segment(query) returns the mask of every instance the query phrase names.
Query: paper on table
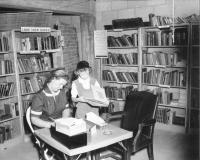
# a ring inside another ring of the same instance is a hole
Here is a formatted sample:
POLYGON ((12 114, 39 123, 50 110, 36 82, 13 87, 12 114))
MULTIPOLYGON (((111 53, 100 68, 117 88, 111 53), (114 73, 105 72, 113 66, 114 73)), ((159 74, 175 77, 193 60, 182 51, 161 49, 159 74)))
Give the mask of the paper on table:
POLYGON ((86 113, 86 120, 87 120, 99 126, 105 126, 107 123, 100 117, 94 113, 93 112, 90 112, 86 113))

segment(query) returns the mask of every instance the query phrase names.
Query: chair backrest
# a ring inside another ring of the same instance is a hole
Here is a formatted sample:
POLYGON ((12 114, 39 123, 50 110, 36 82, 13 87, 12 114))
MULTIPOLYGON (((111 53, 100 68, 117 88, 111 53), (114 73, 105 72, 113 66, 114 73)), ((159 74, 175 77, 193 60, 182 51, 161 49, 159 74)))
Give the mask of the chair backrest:
POLYGON ((138 129, 138 124, 151 119, 155 117, 155 113, 157 104, 157 96, 152 93, 145 91, 132 91, 127 97, 126 99, 124 111, 125 113, 125 115, 122 120, 121 127, 127 130, 132 131, 137 131, 138 129))
POLYGON ((34 133, 34 130, 31 123, 31 107, 28 107, 26 111, 26 119, 30 129, 31 129, 31 132, 34 133))

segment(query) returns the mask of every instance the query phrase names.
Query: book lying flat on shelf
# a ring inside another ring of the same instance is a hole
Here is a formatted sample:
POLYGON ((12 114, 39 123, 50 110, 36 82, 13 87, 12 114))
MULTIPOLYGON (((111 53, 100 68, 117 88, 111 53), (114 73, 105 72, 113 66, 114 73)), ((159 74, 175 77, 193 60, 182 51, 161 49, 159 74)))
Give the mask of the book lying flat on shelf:
POLYGON ((104 88, 98 87, 92 85, 91 87, 93 95, 91 96, 93 97, 88 97, 84 98, 88 101, 86 102, 94 106, 98 106, 107 107, 109 103, 108 98, 107 100, 104 88))

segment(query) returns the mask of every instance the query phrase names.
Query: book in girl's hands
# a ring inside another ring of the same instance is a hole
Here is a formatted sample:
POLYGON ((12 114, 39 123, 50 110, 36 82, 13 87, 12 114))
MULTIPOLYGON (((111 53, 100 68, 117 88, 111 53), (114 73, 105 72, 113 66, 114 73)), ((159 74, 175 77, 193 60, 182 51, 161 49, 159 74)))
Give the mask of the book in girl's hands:
POLYGON ((89 97, 85 98, 89 104, 90 104, 94 106, 98 106, 107 107, 109 104, 109 102, 107 98, 106 97, 105 91, 104 88, 94 86, 93 84, 91 87, 93 95, 91 96, 93 97, 89 97))

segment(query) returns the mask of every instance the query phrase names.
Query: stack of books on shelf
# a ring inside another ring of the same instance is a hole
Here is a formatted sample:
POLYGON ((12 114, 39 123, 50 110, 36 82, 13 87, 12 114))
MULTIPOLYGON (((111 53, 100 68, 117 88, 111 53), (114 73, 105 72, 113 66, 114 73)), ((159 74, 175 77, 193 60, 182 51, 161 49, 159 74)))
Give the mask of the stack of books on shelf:
MULTIPOLYGON (((200 40, 199 33, 199 25, 196 25, 192 26, 192 44, 195 45, 199 45, 200 40)), ((200 22, 200 19, 199 20, 200 22)), ((198 24, 199 24, 199 23, 198 22, 198 24)))
POLYGON ((42 50, 46 50, 57 49, 59 46, 59 42, 58 44, 59 40, 58 37, 57 37, 50 35, 49 36, 39 37, 41 36, 33 37, 26 37, 24 38, 20 37, 16 37, 16 43, 17 51, 23 51, 40 50, 38 51, 42 50))
POLYGON ((117 72, 109 70, 103 70, 103 80, 110 81, 124 82, 137 83, 138 81, 138 73, 136 72, 117 72))
POLYGON ((0 98, 11 96, 15 95, 14 94, 15 83, 13 82, 1 82, 0 85, 0 98))
POLYGON ((134 72, 115 72, 116 75, 119 82, 126 82, 137 83, 138 81, 138 73, 134 72))
POLYGON ((32 72, 43 71, 48 70, 53 68, 52 58, 49 54, 45 54, 45 56, 39 56, 23 57, 18 57, 18 64, 19 72, 21 73, 28 72, 32 72))
POLYGON ((192 91, 191 96, 192 94, 191 101, 191 106, 197 109, 200 109, 199 96, 200 98, 199 90, 192 90, 191 93, 192 91))
POLYGON ((178 53, 181 53, 177 51, 172 53, 166 53, 162 51, 147 52, 146 50, 143 50, 142 59, 143 64, 146 65, 151 65, 163 67, 186 67, 186 58, 182 56, 183 57, 179 56, 182 55, 178 53))
POLYGON ((131 47, 136 46, 134 47, 138 46, 138 39, 137 41, 138 34, 136 33, 131 34, 133 35, 123 35, 119 37, 112 36, 108 36, 107 39, 108 48, 109 47, 131 47))
POLYGON ((9 74, 14 73, 13 66, 13 64, 11 60, 0 60, 0 75, 9 74))
POLYGON ((151 24, 151 26, 159 26, 172 25, 173 23, 176 24, 188 23, 192 22, 196 22, 200 21, 200 16, 195 14, 189 15, 191 16, 183 17, 174 17, 174 18, 166 16, 161 16, 150 13, 149 16, 149 20, 151 24))
POLYGON ((161 123, 168 124, 170 123, 170 109, 168 108, 157 108, 156 113, 156 121, 161 123))
POLYGON ((171 124, 184 126, 185 122, 185 118, 182 116, 176 115, 176 111, 174 111, 168 108, 158 108, 156 112, 156 121, 160 123, 168 124, 172 125, 171 124))
POLYGON ((138 53, 124 53, 126 54, 115 53, 109 52, 108 54, 108 58, 103 58, 102 63, 105 64, 118 64, 133 65, 137 65, 138 63, 138 53))
POLYGON ((108 86, 104 86, 106 94, 106 97, 113 99, 121 99, 125 100, 127 95, 133 90, 133 86, 128 86, 123 88, 121 87, 122 88, 108 86))
POLYGON ((175 29, 174 38, 174 45, 187 45, 188 41, 188 33, 187 28, 177 28, 175 29))
POLYGON ((16 118, 14 117, 19 116, 18 103, 8 103, 10 104, 6 103, 2 106, 1 105, 0 114, 0 120, 5 120, 11 118, 16 118))
POLYGON ((5 126, 0 126, 0 143, 3 143, 8 140, 12 138, 13 136, 12 130, 12 126, 10 125, 3 125, 5 126))
POLYGON ((153 69, 147 70, 147 68, 143 68, 142 71, 143 83, 147 84, 158 85, 163 85, 175 87, 185 87, 186 85, 186 78, 185 71, 176 70, 170 71, 165 71, 161 69, 153 69))
POLYGON ((22 94, 33 93, 34 93, 40 90, 45 82, 46 78, 45 76, 38 76, 36 77, 25 77, 21 78, 20 83, 21 81, 21 90, 22 94))
POLYGON ((9 39, 6 33, 0 33, 0 52, 5 52, 9 51, 10 46, 9 45, 9 39))
POLYGON ((164 29, 160 30, 150 30, 146 31, 145 38, 145 45, 150 46, 164 46, 181 45, 187 45, 188 39, 188 33, 187 28, 176 28, 174 32, 174 44, 173 41, 172 34, 172 30, 167 29, 169 30, 164 29))
POLYGON ((117 78, 115 76, 113 71, 109 70, 103 70, 102 73, 102 79, 106 81, 117 81, 117 78))

